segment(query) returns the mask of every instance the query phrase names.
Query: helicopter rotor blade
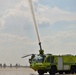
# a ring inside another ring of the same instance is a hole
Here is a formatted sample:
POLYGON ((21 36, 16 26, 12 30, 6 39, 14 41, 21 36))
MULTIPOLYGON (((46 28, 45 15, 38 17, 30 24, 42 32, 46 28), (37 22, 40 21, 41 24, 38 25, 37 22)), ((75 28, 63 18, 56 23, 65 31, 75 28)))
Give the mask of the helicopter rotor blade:
POLYGON ((21 58, 23 58, 33 55, 31 54, 27 55, 26 55, 21 58))
POLYGON ((23 58, 30 56, 33 56, 37 54, 29 54, 22 57, 23 58))

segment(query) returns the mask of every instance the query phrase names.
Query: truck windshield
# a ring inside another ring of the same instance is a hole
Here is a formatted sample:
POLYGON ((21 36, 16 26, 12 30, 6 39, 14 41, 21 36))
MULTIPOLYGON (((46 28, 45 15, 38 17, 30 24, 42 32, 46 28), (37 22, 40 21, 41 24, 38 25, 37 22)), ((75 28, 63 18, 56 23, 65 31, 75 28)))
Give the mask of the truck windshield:
POLYGON ((36 62, 40 63, 44 61, 44 57, 40 55, 35 55, 34 60, 33 58, 32 62, 36 62))

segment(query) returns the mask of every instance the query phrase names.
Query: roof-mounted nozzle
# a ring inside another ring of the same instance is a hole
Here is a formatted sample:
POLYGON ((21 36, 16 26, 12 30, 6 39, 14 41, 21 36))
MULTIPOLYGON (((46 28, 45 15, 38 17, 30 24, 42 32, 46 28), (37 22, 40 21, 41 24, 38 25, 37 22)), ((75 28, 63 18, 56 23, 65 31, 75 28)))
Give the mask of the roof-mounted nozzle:
POLYGON ((43 54, 42 55, 44 54, 44 50, 42 50, 41 42, 39 42, 40 50, 39 49, 39 54, 43 54))
POLYGON ((39 42, 39 45, 41 51, 42 49, 41 42, 39 42))

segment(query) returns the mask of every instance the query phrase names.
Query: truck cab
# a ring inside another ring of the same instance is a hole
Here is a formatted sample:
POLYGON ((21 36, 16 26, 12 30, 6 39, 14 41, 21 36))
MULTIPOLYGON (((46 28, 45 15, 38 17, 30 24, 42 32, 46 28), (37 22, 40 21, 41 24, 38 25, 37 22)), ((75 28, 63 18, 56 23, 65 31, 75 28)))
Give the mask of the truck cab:
POLYGON ((35 55, 35 57, 31 60, 30 67, 36 71, 40 69, 44 69, 43 62, 44 64, 45 56, 38 54, 39 55, 35 55))
POLYGON ((49 71, 51 66, 51 60, 52 60, 53 63, 53 59, 51 59, 51 57, 52 56, 48 54, 44 55, 38 54, 39 55, 35 55, 35 56, 31 61, 30 66, 33 70, 38 71, 39 75, 43 75, 43 73, 45 73, 49 71))

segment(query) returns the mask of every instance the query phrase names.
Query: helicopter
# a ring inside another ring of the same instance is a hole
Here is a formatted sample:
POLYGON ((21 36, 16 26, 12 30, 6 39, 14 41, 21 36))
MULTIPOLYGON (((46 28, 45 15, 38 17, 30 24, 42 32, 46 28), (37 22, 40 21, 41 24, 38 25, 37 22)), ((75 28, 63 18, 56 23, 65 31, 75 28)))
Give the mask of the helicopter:
POLYGON ((76 56, 67 54, 65 55, 56 55, 48 54, 44 54, 44 50, 42 48, 40 39, 38 30, 37 25, 37 23, 35 15, 33 6, 32 1, 33 0, 29 0, 29 2, 30 6, 33 19, 36 31, 38 39, 39 44, 38 42, 40 48, 39 53, 40 54, 29 54, 22 57, 23 58, 30 56, 32 57, 29 59, 30 67, 31 68, 35 71, 37 71, 39 75, 45 75, 43 74, 49 72, 50 75, 55 75, 56 73, 63 74, 65 71, 65 74, 71 74, 69 73, 73 74, 76 73, 76 56))

